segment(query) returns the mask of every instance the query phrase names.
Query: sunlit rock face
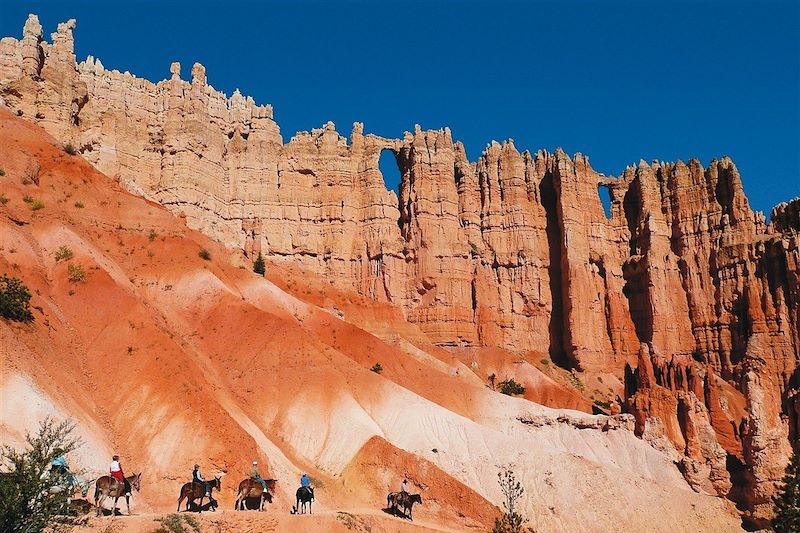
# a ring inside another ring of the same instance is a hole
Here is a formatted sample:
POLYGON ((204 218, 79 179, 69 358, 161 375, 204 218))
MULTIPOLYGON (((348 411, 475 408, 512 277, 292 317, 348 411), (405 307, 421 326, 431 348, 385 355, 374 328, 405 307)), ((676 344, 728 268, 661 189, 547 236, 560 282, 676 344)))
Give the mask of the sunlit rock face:
POLYGON ((168 79, 155 83, 107 68, 94 57, 76 64, 73 47, 74 20, 60 25, 48 44, 36 16, 28 18, 21 38, 0 40, 0 97, 14 113, 37 123, 62 142, 73 144, 88 161, 129 189, 185 217, 188 225, 233 248, 298 265, 315 273, 348 280, 363 296, 396 306, 438 346, 499 347, 520 354, 533 353, 580 372, 613 374, 620 380, 620 402, 635 416, 637 434, 676 450, 687 478, 696 489, 743 501, 758 522, 787 458, 787 444, 797 439, 800 408, 796 407, 800 285, 798 241, 798 199, 775 207, 769 226, 761 213, 751 211, 737 168, 727 156, 704 167, 696 160, 672 163, 642 161, 613 178, 594 172, 586 155, 519 151, 512 141, 490 143, 474 163, 448 130, 425 131, 418 127, 397 140, 366 134, 358 122, 347 139, 331 123, 283 141, 271 107, 236 92, 229 97, 208 85, 203 65, 193 65, 188 82, 174 62, 168 79), (387 190, 377 163, 384 149, 394 153, 401 176, 399 195, 387 190), (611 199, 610 217, 604 213, 597 187, 608 187, 611 199))

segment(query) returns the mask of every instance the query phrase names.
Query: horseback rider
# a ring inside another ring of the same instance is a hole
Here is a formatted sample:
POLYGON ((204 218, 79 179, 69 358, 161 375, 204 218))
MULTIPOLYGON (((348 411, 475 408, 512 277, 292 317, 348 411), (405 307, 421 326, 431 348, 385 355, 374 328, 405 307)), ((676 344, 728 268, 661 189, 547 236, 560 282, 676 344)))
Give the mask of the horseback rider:
POLYGON ((56 456, 53 460, 52 459, 50 473, 65 476, 69 474, 69 469, 63 450, 59 448, 54 451, 56 456))
POLYGON ((70 471, 63 449, 58 448, 54 451, 56 456, 51 462, 50 473, 53 477, 65 480, 70 487, 74 482, 74 477, 70 471))
POLYGON ((407 479, 404 479, 401 485, 401 489, 400 494, 403 495, 408 495, 408 483, 407 479))
POLYGON ((206 497, 210 497, 210 488, 209 483, 205 481, 199 469, 199 464, 194 464, 192 475, 192 483, 199 483, 205 489, 206 497))
POLYGON ((267 491, 266 481, 260 476, 257 465, 258 465, 257 461, 253 461, 251 471, 251 478, 259 482, 262 486, 264 492, 268 492, 267 491))
POLYGON ((112 458, 112 462, 110 466, 110 475, 120 483, 122 484, 124 488, 123 493, 127 496, 131 496, 131 488, 130 484, 125 477, 124 473, 121 466, 118 455, 114 455, 112 458))
POLYGON ((314 490, 312 486, 311 488, 311 481, 307 473, 303 473, 300 479, 300 484, 301 488, 304 488, 311 492, 312 498, 314 497, 314 490))

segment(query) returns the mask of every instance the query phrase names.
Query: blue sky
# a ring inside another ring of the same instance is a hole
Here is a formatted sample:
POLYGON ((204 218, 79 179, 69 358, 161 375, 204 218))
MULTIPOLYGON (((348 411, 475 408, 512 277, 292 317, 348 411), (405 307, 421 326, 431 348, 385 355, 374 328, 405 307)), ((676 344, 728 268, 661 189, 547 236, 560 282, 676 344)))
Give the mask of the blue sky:
POLYGON ((19 36, 28 11, 38 13, 48 36, 59 21, 77 18, 76 50, 79 60, 91 53, 107 66, 154 80, 167 78, 171 61, 181 61, 185 80, 194 61, 205 64, 210 84, 230 94, 236 87, 260 103, 273 103, 285 142, 297 131, 311 129, 331 119, 346 136, 354 121, 364 121, 366 131, 397 138, 418 123, 424 128, 451 127, 454 137, 464 142, 473 161, 489 141, 513 138, 520 149, 563 148, 570 153, 584 152, 598 171, 614 175, 638 159, 668 161, 698 157, 705 165, 714 157, 730 155, 739 167, 752 207, 768 212, 774 204, 800 194, 800 1, 696 2, 360 2, 89 2, 78 0, 56 2, 0 1, 0 35, 19 36))

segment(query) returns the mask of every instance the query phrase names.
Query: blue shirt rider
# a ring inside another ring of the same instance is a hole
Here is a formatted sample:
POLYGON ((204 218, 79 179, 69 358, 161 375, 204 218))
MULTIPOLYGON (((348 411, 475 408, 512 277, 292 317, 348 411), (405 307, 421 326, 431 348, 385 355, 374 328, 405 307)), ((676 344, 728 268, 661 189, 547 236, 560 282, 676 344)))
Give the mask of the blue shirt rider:
POLYGON ((262 486, 263 491, 265 492, 267 491, 266 482, 260 475, 257 466, 258 465, 257 461, 253 461, 251 471, 251 478, 259 482, 262 486))
POLYGON ((314 494, 314 490, 312 486, 311 488, 311 481, 309 477, 306 473, 303 473, 300 479, 300 482, 301 488, 305 488, 309 490, 311 493, 313 498, 314 494))

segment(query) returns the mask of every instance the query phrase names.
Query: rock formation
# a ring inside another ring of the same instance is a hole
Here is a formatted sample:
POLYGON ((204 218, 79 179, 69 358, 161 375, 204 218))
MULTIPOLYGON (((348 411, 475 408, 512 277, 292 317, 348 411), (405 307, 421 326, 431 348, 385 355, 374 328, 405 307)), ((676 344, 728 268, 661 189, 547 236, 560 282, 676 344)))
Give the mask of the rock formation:
POLYGON ((181 79, 181 65, 173 63, 170 79, 155 83, 107 68, 91 56, 77 65, 73 51, 73 20, 59 26, 49 45, 35 16, 29 17, 21 38, 0 40, 0 95, 6 107, 78 148, 83 157, 131 191, 158 202, 186 218, 188 224, 230 247, 299 265, 310 272, 348 280, 363 296, 396 306, 438 346, 499 347, 515 353, 545 355, 562 366, 584 373, 611 374, 626 383, 620 399, 635 417, 637 433, 658 447, 671 446, 687 479, 698 490, 731 497, 753 511, 753 522, 763 523, 763 509, 786 462, 790 442, 796 442, 800 420, 798 362, 800 346, 799 200, 776 206, 768 226, 763 215, 750 209, 737 168, 727 156, 704 167, 696 160, 672 163, 642 161, 615 178, 596 173, 584 155, 519 151, 512 141, 490 144, 474 163, 448 130, 408 132, 397 140, 366 134, 358 122, 347 140, 331 124, 296 135, 284 144, 270 106, 260 106, 236 91, 230 98, 209 86, 202 65, 193 65, 190 82, 181 79), (377 163, 383 150, 392 151, 401 173, 399 196, 385 188, 377 163), (610 217, 605 216, 597 188, 608 187, 612 199, 610 217))

